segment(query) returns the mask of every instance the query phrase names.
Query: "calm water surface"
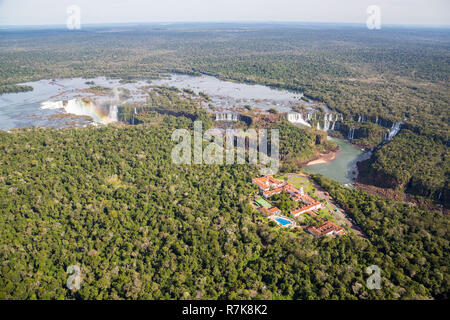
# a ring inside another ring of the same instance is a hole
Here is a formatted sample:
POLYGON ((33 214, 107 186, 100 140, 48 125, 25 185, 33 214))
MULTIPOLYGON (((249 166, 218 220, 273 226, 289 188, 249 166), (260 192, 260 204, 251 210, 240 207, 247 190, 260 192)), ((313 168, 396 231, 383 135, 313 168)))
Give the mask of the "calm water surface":
POLYGON ((361 149, 351 144, 346 140, 329 137, 328 139, 339 145, 339 152, 336 158, 328 163, 324 164, 318 164, 306 167, 305 170, 310 173, 317 173, 332 179, 343 184, 347 184, 353 181, 357 174, 357 169, 356 162, 370 158, 370 152, 361 150, 361 149))
MULTIPOLYGON (((190 89, 196 93, 202 92, 209 95, 213 106, 228 110, 247 105, 265 110, 274 108, 281 112, 290 111, 292 106, 299 104, 303 94, 274 89, 264 86, 223 81, 213 77, 204 75, 197 77, 186 75, 172 75, 168 78, 159 80, 143 81, 125 84, 116 79, 112 80, 101 77, 90 79, 77 78, 69 79, 42 80, 23 84, 31 86, 35 89, 29 92, 6 94, 0 96, 0 129, 5 130, 29 126, 52 127, 66 127, 68 121, 73 122, 73 119, 54 119, 53 115, 63 113, 73 114, 80 116, 84 115, 92 117, 94 123, 105 124, 116 121, 117 109, 124 103, 140 101, 145 101, 146 97, 142 87, 153 85, 161 85, 172 86, 182 89, 190 89), (93 81, 96 86, 112 88, 114 93, 112 97, 100 97, 85 91, 93 85, 85 83, 93 81), (131 97, 126 100, 118 100, 116 91, 120 88, 130 89, 131 97), (86 103, 83 98, 91 98, 90 102, 86 103)), ((83 125, 87 124, 86 120, 77 119, 78 124, 83 125)))

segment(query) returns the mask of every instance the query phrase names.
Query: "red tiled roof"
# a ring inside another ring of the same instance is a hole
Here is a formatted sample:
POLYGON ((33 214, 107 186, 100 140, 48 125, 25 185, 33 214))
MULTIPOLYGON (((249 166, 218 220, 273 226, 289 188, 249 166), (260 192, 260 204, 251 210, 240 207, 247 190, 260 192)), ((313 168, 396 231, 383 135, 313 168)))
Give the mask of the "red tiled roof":
POLYGON ((272 184, 282 184, 283 182, 277 179, 273 178, 273 176, 271 175, 266 175, 265 177, 268 182, 272 184))
POLYGON ((304 202, 312 204, 318 203, 318 201, 311 197, 305 194, 301 195, 298 196, 304 201, 304 202))
POLYGON ((252 179, 253 183, 257 184, 261 189, 265 190, 269 189, 271 185, 276 186, 280 186, 284 183, 283 182, 277 179, 273 178, 273 176, 269 175, 268 175, 261 177, 252 179))
POLYGON ((257 179, 253 179, 253 182, 259 186, 260 188, 264 190, 269 189, 269 186, 263 182, 257 179))
POLYGON ((313 234, 317 236, 323 235, 333 231, 340 235, 344 234, 345 232, 341 227, 337 226, 332 222, 328 220, 325 223, 318 227, 308 227, 307 230, 308 231, 313 234))
POLYGON ((266 196, 271 196, 275 194, 281 193, 283 190, 284 189, 280 187, 272 190, 266 191, 265 191, 262 193, 266 196))
POLYGON ((304 212, 306 212, 310 210, 314 210, 311 208, 313 208, 319 204, 321 203, 313 203, 313 204, 302 207, 298 209, 294 210, 290 212, 291 214, 295 215, 303 211, 304 212))
POLYGON ((288 191, 289 191, 296 194, 300 194, 300 191, 291 185, 290 184, 286 184, 284 187, 285 190, 288 191))
POLYGON ((289 184, 286 184, 284 187, 285 190, 289 192, 293 193, 292 198, 295 201, 297 201, 301 200, 306 203, 313 204, 318 204, 319 202, 306 194, 301 194, 299 190, 293 186, 289 184))

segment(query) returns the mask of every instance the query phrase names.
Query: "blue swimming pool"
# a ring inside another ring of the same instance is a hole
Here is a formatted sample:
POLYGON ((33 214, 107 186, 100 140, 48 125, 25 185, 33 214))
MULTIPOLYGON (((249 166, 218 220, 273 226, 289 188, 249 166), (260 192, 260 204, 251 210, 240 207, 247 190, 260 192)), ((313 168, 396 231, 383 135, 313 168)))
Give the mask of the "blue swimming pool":
POLYGON ((291 221, 281 218, 276 218, 278 219, 274 219, 282 225, 285 226, 291 223, 291 221))

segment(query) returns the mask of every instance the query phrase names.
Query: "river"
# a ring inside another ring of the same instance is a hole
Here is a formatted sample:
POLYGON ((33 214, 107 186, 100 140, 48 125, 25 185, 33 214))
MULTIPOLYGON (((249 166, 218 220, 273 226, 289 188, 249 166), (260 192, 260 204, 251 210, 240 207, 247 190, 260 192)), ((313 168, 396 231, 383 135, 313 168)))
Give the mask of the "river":
POLYGON ((34 91, 0 95, 0 129, 5 130, 30 126, 63 128, 69 125, 85 125, 90 123, 105 124, 117 121, 116 117, 118 108, 127 103, 138 102, 145 102, 147 96, 146 91, 149 86, 172 86, 181 89, 189 89, 197 93, 202 92, 208 94, 211 100, 203 106, 208 109, 209 102, 225 111, 248 105, 264 110, 276 109, 280 112, 289 112, 293 106, 304 104, 308 109, 308 104, 301 100, 302 94, 272 88, 260 85, 252 85, 221 80, 207 75, 195 76, 173 74, 166 78, 157 80, 144 80, 131 83, 124 83, 116 79, 109 79, 102 77, 91 79, 76 78, 70 79, 46 79, 22 84, 34 87, 34 91), (86 90, 93 86, 100 86, 112 89, 110 95, 97 95, 86 90), (62 114, 92 117, 92 122, 85 119, 54 117, 62 114), (123 88, 130 92, 129 99, 119 99, 118 91, 123 88))
MULTIPOLYGON (((208 94, 212 104, 224 110, 230 110, 247 105, 264 110, 274 108, 281 112, 288 112, 299 103, 304 104, 301 100, 302 94, 272 88, 260 85, 252 85, 221 80, 210 76, 204 75, 196 77, 187 75, 173 74, 166 78, 148 81, 144 80, 131 83, 124 83, 116 79, 109 79, 102 77, 91 79, 74 78, 70 79, 42 80, 23 84, 33 86, 34 91, 28 92, 5 94, 0 96, 0 129, 5 130, 29 126, 50 127, 60 128, 75 125, 82 126, 90 123, 105 124, 118 121, 117 117, 118 109, 122 104, 132 102, 145 101, 147 86, 172 86, 182 89, 190 89, 197 94, 201 92, 208 94), (93 85, 111 88, 109 96, 96 95, 86 90, 93 85), (118 91, 122 88, 129 90, 130 94, 126 99, 119 99, 118 91), (89 116, 91 120, 84 118, 57 117, 63 114, 81 116, 89 116)), ((328 163, 309 166, 305 171, 318 173, 344 184, 350 183, 356 175, 356 162, 368 157, 370 153, 362 151, 345 140, 333 138, 328 138, 338 144, 340 150, 336 158, 328 163)))
POLYGON ((311 165, 305 168, 305 171, 309 173, 317 173, 332 179, 343 184, 348 184, 354 181, 357 175, 357 162, 368 159, 371 153, 368 151, 364 151, 345 140, 336 138, 329 137, 328 139, 336 143, 339 147, 338 153, 335 159, 327 163, 311 165))

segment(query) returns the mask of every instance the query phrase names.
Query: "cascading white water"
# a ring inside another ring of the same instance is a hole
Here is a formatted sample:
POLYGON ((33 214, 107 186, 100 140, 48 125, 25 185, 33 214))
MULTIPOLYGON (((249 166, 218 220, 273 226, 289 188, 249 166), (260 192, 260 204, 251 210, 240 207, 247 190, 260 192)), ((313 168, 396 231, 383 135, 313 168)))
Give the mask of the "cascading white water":
POLYGON ((298 116, 294 113, 291 114, 288 114, 288 121, 295 123, 301 123, 308 126, 312 126, 310 125, 311 120, 318 120, 315 126, 317 130, 323 131, 327 132, 331 130, 335 130, 337 122, 342 121, 344 115, 336 113, 335 114, 331 113, 326 113, 322 116, 315 113, 306 113, 306 121, 301 114, 298 116))
POLYGON ((330 128, 330 121, 326 119, 325 121, 324 119, 324 122, 323 131, 328 132, 330 128))
MULTIPOLYGON (((299 113, 288 113, 287 117, 288 121, 292 123, 296 123, 301 124, 306 126, 311 127, 311 125, 303 119, 303 115, 299 113)), ((310 114, 307 115, 310 116, 310 114)))
POLYGON ((51 101, 47 101, 42 103, 40 109, 64 109, 64 105, 63 101, 55 101, 57 102, 51 101))
MULTIPOLYGON (((301 113, 287 113, 287 120, 292 123, 298 123, 312 128, 311 120, 317 120, 315 127, 318 130, 327 132, 331 130, 335 130, 337 125, 339 121, 343 121, 343 115, 336 113, 326 113, 321 116, 316 113, 306 113, 304 117, 301 113)), ((217 114, 216 117, 217 120, 217 114)))
POLYGON ((88 116, 92 118, 95 123, 106 124, 118 121, 118 105, 113 105, 109 106, 97 105, 94 101, 79 99, 73 99, 66 101, 58 101, 54 102, 50 101, 44 102, 41 105, 41 109, 64 109, 67 113, 79 116, 88 116))
POLYGON ((355 127, 353 127, 349 129, 348 138, 347 136, 348 140, 353 140, 354 138, 355 127))
POLYGON ((326 126, 326 131, 333 130, 331 131, 335 130, 336 126, 336 123, 340 120, 338 119, 343 119, 343 118, 342 114, 336 114, 338 113, 334 114, 334 120, 333 118, 333 114, 329 114, 328 118, 328 122, 326 126))
POLYGON ((392 126, 388 133, 387 134, 385 138, 385 141, 390 141, 397 135, 401 128, 402 122, 394 122, 392 126))
POLYGON ((111 105, 109 109, 109 114, 108 116, 110 120, 114 122, 118 122, 118 109, 117 105, 111 105))

